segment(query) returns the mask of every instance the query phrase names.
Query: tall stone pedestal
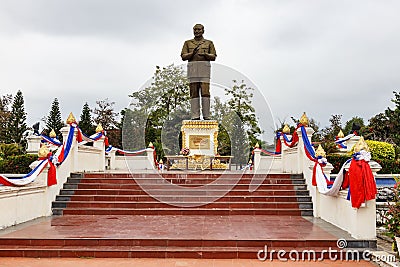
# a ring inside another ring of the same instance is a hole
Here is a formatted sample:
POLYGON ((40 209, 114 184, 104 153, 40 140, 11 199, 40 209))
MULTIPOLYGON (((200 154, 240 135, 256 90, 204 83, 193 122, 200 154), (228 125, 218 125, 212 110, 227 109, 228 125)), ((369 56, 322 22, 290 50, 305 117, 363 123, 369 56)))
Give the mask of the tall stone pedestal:
POLYGON ((29 135, 27 138, 27 142, 28 148, 27 146, 26 152, 29 154, 37 154, 39 150, 41 145, 41 140, 43 139, 39 136, 35 135, 29 135))
POLYGON ((190 148, 190 155, 204 155, 213 156, 217 154, 218 143, 217 139, 218 135, 218 122, 215 120, 183 120, 181 129, 182 135, 182 148, 190 148))

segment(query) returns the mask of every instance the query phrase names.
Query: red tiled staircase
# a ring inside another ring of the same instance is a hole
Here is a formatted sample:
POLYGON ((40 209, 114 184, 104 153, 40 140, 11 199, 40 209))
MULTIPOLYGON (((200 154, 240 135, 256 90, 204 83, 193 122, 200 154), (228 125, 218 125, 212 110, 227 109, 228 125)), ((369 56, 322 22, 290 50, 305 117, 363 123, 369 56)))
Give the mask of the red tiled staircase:
POLYGON ((219 174, 190 174, 184 175, 172 174, 164 175, 162 183, 151 184, 158 175, 152 174, 133 175, 121 174, 84 174, 83 177, 74 176, 67 181, 53 205, 53 214, 60 215, 181 215, 273 215, 312 216, 312 203, 302 176, 286 174, 272 175, 265 176, 261 186, 255 192, 249 192, 249 184, 254 175, 244 174, 236 185, 231 185, 230 177, 216 184, 209 183, 219 178, 219 174), (163 199, 168 201, 171 205, 160 202, 147 194, 141 187, 148 184, 152 191, 162 195, 163 199), (165 189, 163 183, 169 183, 178 184, 187 188, 184 195, 173 190, 165 189), (232 190, 214 202, 208 203, 219 191, 225 190, 226 186, 234 186, 232 190), (189 190, 205 184, 204 190, 189 190), (199 206, 189 208, 183 206, 199 206))
MULTIPOLYGON (((267 246, 269 252, 283 249, 288 252, 294 248, 298 251, 313 250, 316 257, 329 257, 321 252, 329 248, 337 249, 336 242, 339 237, 346 237, 350 247, 368 248, 376 246, 376 242, 369 240, 353 240, 341 230, 327 223, 312 217, 312 203, 302 175, 276 174, 255 177, 263 183, 253 193, 248 190, 254 175, 245 174, 238 180, 235 173, 216 184, 212 182, 221 177, 216 173, 164 174, 161 183, 156 174, 126 174, 100 173, 72 174, 53 203, 53 214, 63 216, 54 216, 43 221, 29 223, 25 226, 18 226, 13 230, 0 234, 0 256, 33 257, 130 257, 239 258, 257 259, 257 252, 267 246), (160 193, 164 202, 160 202, 142 190, 142 185, 151 185, 153 192, 160 193), (164 183, 178 184, 186 189, 184 194, 165 189, 164 183), (227 186, 233 186, 232 190, 214 202, 208 201, 227 186), (205 185, 204 190, 195 190, 205 185), (193 205, 201 203, 205 205, 193 205)), ((277 257, 277 253, 268 256, 277 257)))

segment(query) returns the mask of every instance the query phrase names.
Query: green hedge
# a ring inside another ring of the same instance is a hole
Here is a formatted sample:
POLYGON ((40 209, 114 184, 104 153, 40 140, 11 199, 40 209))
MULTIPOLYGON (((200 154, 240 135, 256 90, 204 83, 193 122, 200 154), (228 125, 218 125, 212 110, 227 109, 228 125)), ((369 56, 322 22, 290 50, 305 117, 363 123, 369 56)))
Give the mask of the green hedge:
POLYGON ((398 159, 397 161, 393 160, 388 160, 384 159, 382 160, 376 159, 375 161, 379 163, 382 167, 381 171, 377 172, 380 174, 399 174, 400 172, 400 162, 398 159))
MULTIPOLYGON (((371 156, 373 160, 394 160, 396 155, 394 146, 393 145, 386 142, 376 141, 370 140, 366 140, 366 142, 368 146, 371 153, 371 156)), ((351 150, 349 155, 352 155, 354 152, 354 145, 351 150)))
MULTIPOLYGON (((377 162, 382 166, 382 169, 377 173, 382 174, 399 174, 400 172, 400 162, 399 160, 377 159, 373 159, 377 162)), ((342 155, 332 154, 327 156, 327 160, 332 164, 334 168, 332 172, 333 174, 337 174, 342 166, 350 157, 351 156, 346 155, 342 155)))
POLYGON ((394 160, 395 158, 395 149, 393 145, 385 142, 376 141, 370 140, 365 140, 368 145, 370 149, 372 159, 377 160, 394 160))
POLYGON ((337 174, 340 170, 343 164, 350 158, 348 155, 344 155, 330 154, 331 155, 327 155, 326 159, 327 157, 328 162, 332 164, 334 168, 332 171, 333 174, 337 174))
POLYGON ((5 173, 20 174, 25 174, 30 172, 31 170, 28 166, 33 162, 38 159, 38 156, 36 155, 23 154, 23 155, 12 156, 8 157, 5 159, 0 160, 0 173, 5 174, 5 173))

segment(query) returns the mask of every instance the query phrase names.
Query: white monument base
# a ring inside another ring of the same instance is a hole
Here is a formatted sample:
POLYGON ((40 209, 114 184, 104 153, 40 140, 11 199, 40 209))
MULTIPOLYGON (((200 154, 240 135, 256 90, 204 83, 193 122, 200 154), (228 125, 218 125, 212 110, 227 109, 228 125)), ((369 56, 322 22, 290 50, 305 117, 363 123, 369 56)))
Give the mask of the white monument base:
POLYGON ((218 135, 218 122, 215 120, 183 120, 181 129, 182 135, 182 148, 190 148, 190 155, 202 155, 213 156, 217 154, 218 143, 217 139, 218 135))

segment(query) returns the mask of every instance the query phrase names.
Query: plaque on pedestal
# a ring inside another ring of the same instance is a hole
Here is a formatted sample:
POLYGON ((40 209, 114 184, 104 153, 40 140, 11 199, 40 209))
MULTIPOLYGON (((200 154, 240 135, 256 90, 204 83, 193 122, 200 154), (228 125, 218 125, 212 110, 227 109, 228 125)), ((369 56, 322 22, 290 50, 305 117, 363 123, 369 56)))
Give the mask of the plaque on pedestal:
POLYGON ((217 139, 218 135, 218 122, 215 120, 184 120, 182 124, 181 130, 182 134, 182 148, 190 148, 190 155, 204 155, 213 156, 217 154, 218 143, 217 139))

